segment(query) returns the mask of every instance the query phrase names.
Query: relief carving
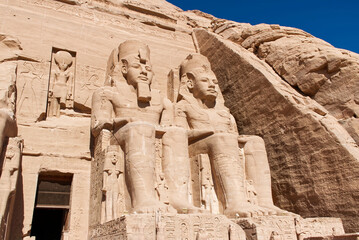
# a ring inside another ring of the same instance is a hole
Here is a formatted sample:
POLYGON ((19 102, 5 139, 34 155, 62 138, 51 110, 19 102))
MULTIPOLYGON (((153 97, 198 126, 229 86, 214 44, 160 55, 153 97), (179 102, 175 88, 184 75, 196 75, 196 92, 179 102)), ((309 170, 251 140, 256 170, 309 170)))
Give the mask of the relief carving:
POLYGON ((37 121, 42 119, 46 111, 46 104, 48 83, 47 82, 46 75, 48 74, 49 64, 42 62, 38 62, 22 61, 18 63, 16 87, 17 87, 17 108, 16 110, 18 119, 28 119, 32 121, 37 121))
POLYGON ((121 187, 122 179, 124 171, 123 161, 123 157, 120 153, 117 146, 109 146, 105 155, 105 160, 103 174, 103 186, 102 190, 105 200, 105 222, 110 221, 119 218, 120 213, 124 211, 124 196, 123 187, 121 187))
POLYGON ((51 73, 49 86, 48 101, 48 105, 47 116, 51 117, 53 116, 60 117, 60 109, 73 108, 74 102, 74 67, 74 57, 67 51, 59 50, 53 54, 53 62, 51 68, 51 73))
POLYGON ((94 91, 101 87, 103 83, 103 78, 105 74, 104 70, 88 66, 79 66, 79 67, 76 73, 74 108, 75 108, 81 111, 90 113, 91 109, 91 101, 94 91))

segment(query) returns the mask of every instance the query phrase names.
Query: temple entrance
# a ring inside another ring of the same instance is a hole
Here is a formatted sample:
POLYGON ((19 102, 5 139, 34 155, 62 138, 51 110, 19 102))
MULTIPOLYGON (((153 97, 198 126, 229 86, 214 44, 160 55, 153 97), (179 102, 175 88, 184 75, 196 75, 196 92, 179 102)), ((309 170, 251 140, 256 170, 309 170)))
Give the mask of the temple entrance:
POLYGON ((38 183, 35 206, 34 210, 32 223, 31 236, 35 236, 37 240, 59 240, 63 239, 63 233, 68 231, 69 225, 70 199, 71 192, 72 174, 46 173, 41 173, 38 179, 38 183))

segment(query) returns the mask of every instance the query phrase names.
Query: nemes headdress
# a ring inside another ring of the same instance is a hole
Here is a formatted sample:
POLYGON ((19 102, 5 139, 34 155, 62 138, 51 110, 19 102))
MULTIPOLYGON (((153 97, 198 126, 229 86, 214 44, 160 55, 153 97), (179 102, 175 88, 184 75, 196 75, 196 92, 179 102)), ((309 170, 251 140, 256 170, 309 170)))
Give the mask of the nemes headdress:
POLYGON ((112 51, 109 57, 107 64, 106 76, 105 85, 112 85, 116 78, 121 80, 122 74, 120 70, 121 62, 122 59, 125 59, 130 56, 140 57, 139 58, 141 62, 145 62, 150 61, 150 51, 149 47, 145 44, 139 41, 135 40, 127 40, 114 49, 112 51))
POLYGON ((185 74, 196 69, 210 70, 211 68, 210 63, 206 57, 200 54, 194 53, 196 54, 192 54, 188 55, 186 59, 181 63, 180 68, 180 77, 181 77, 185 74))
POLYGON ((150 51, 149 47, 145 44, 139 41, 135 40, 127 40, 119 45, 118 49, 119 55, 119 60, 124 59, 129 56, 138 56, 141 62, 145 62, 150 61, 150 51))

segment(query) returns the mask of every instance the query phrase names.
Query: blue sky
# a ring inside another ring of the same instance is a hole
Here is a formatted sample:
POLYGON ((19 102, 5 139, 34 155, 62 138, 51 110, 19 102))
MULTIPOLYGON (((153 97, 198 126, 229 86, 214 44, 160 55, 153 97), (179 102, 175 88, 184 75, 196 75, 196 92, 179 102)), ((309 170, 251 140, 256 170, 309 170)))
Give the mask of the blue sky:
POLYGON ((336 47, 350 50, 359 53, 359 0, 263 0, 220 0, 215 1, 211 0, 166 0, 184 10, 190 10, 197 9, 215 16, 215 17, 253 24, 266 23, 299 28, 311 34, 328 42, 336 47))

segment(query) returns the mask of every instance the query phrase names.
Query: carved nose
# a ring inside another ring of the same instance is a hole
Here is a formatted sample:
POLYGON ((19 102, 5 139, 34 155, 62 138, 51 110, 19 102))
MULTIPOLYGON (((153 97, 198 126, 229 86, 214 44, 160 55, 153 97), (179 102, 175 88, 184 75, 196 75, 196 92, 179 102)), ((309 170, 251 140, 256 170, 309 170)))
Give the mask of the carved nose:
POLYGON ((215 84, 214 84, 213 80, 209 80, 208 84, 209 82, 209 87, 214 88, 215 88, 215 84))
POLYGON ((145 75, 146 77, 147 75, 147 73, 146 66, 141 66, 141 74, 145 75))

